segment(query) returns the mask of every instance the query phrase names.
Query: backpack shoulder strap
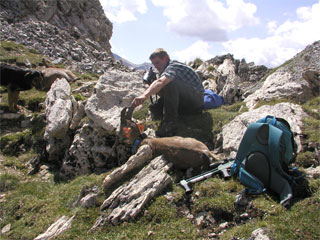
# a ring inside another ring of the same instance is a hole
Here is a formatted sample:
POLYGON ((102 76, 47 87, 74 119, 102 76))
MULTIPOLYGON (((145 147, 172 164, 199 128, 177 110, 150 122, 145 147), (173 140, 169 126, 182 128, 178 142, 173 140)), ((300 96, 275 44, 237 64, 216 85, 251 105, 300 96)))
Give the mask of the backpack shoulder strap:
POLYGON ((272 168, 276 171, 282 176, 288 180, 292 180, 292 177, 288 175, 288 174, 284 172, 280 164, 279 147, 280 149, 280 141, 282 137, 283 133, 283 131, 271 125, 269 125, 269 136, 268 145, 270 160, 272 168))
POLYGON ((264 123, 250 123, 248 127, 243 136, 239 146, 235 160, 235 162, 232 167, 231 170, 231 175, 237 174, 240 166, 242 162, 245 158, 250 150, 251 146, 256 140, 256 136, 259 129, 263 124, 264 123))

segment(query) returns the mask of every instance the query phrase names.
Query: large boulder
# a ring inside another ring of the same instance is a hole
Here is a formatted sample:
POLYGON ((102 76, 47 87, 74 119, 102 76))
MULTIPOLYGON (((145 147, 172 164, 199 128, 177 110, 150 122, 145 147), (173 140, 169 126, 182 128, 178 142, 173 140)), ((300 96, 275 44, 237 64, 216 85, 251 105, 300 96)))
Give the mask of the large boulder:
POLYGON ((222 134, 221 132, 220 138, 222 138, 223 146, 222 146, 224 154, 228 157, 234 158, 240 144, 242 138, 249 124, 258 120, 268 115, 272 115, 287 120, 291 127, 291 130, 295 133, 297 133, 295 140, 298 146, 298 150, 299 152, 302 148, 300 137, 302 133, 302 125, 303 127, 302 119, 307 116, 307 115, 300 106, 295 104, 289 103, 280 103, 273 106, 266 105, 259 108, 242 114, 238 116, 229 123, 223 127, 222 134))
POLYGON ((93 122, 95 127, 101 128, 106 130, 108 134, 115 134, 119 132, 120 128, 120 116, 121 110, 125 107, 131 106, 131 101, 137 96, 141 94, 144 90, 141 73, 135 72, 129 73, 116 70, 111 70, 102 75, 96 85, 94 91, 92 95, 89 99, 85 107, 86 114, 93 122))
POLYGON ((273 99, 282 99, 293 98, 301 102, 305 102, 310 94, 310 90, 308 82, 305 80, 301 79, 301 81, 292 81, 292 73, 286 71, 281 69, 274 73, 269 76, 264 83, 261 89, 257 90, 257 91, 250 95, 245 99, 246 105, 249 109, 253 109, 259 101, 269 101, 273 99))
POLYGON ((70 147, 64 156, 59 174, 59 180, 67 180, 72 179, 78 176, 93 173, 102 173, 121 164, 127 160, 130 149, 125 145, 117 143, 115 135, 109 135, 105 129, 92 127, 90 124, 84 124, 76 133, 70 147))
MULTIPOLYGON (((99 173, 104 172, 127 161, 130 148, 126 145, 117 141, 118 135, 120 128, 120 118, 122 109, 131 105, 132 99, 142 93, 143 89, 143 83, 141 79, 141 74, 124 72, 116 70, 111 70, 102 75, 96 85, 91 96, 84 107, 86 115, 89 119, 88 123, 83 125, 82 128, 78 129, 70 146, 63 159, 59 175, 59 180, 64 180, 71 179, 77 176, 93 173, 99 173)), ((78 116, 76 113, 74 119, 78 116)))
POLYGON ((219 91, 219 95, 223 96, 225 103, 231 104, 235 102, 237 99, 235 98, 238 92, 238 87, 240 79, 240 77, 236 75, 236 67, 234 63, 231 59, 225 59, 223 63, 224 64, 219 65, 217 71, 221 73, 221 75, 217 81, 219 90, 222 87, 221 91, 219 91))
POLYGON ((71 94, 71 88, 67 80, 63 79, 57 79, 52 85, 50 90, 47 92, 47 96, 45 101, 46 109, 46 116, 47 124, 45 129, 44 138, 47 142, 46 149, 49 155, 49 161, 56 162, 64 155, 64 151, 70 146, 71 140, 68 134, 69 127, 73 117, 73 113, 77 110, 77 103, 71 94))

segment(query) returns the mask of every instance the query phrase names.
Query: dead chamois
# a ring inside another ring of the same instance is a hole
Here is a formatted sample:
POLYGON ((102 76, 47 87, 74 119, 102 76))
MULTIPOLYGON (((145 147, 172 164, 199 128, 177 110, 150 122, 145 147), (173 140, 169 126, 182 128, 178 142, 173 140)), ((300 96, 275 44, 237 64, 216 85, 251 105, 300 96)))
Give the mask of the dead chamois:
MULTIPOLYGON (((107 189, 131 172, 145 165, 149 161, 159 155, 163 155, 166 160, 172 163, 175 168, 183 170, 186 170, 190 168, 199 169, 208 169, 209 165, 214 162, 220 160, 217 156, 211 152, 205 144, 193 138, 188 138, 177 136, 172 137, 156 138, 145 138, 141 143, 136 154, 132 155, 127 162, 110 173, 105 179, 103 183, 104 189, 107 189)), ((121 127, 119 135, 119 140, 133 145, 134 140, 141 134, 141 129, 138 124, 131 120, 132 110, 124 108, 121 113, 121 127)))

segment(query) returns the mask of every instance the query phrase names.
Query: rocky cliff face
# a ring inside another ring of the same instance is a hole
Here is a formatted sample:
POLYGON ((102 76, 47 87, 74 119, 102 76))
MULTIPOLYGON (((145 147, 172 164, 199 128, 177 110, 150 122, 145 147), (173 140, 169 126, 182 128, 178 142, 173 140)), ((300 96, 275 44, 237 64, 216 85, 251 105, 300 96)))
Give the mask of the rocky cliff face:
POLYGON ((111 46, 110 46, 109 41, 112 35, 112 24, 105 15, 99 0, 48 0, 30 0, 26 1, 16 0, 4 0, 0 2, 0 9, 5 12, 5 17, 8 22, 14 23, 21 21, 29 21, 31 20, 43 22, 47 22, 63 30, 65 30, 71 33, 76 37, 86 38, 87 37, 94 41, 98 42, 104 50, 110 53, 111 46))

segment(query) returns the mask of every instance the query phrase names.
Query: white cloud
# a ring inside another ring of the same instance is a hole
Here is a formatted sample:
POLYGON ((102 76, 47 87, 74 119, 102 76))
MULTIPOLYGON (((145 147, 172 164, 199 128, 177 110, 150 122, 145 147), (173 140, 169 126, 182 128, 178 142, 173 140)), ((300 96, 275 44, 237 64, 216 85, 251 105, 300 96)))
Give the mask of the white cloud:
POLYGON ((280 65, 300 51, 307 45, 312 43, 315 41, 320 40, 320 30, 319 26, 320 20, 320 1, 311 7, 302 7, 297 9, 297 20, 288 20, 278 26, 275 22, 270 22, 268 25, 270 37, 262 38, 253 38, 249 39, 241 38, 235 40, 231 40, 224 43, 223 44, 227 52, 233 53, 236 58, 244 58, 248 61, 253 61, 257 64, 261 64, 273 67, 280 65))
POLYGON ((120 23, 131 21, 135 21, 136 19, 135 13, 137 12, 141 14, 142 14, 146 13, 147 9, 146 0, 100 0, 100 2, 104 10, 107 17, 108 17, 111 22, 120 23))
POLYGON ((257 7, 251 3, 246 3, 242 0, 227 0, 225 5, 220 0, 179 0, 175 1, 169 0, 151 0, 155 6, 164 8, 163 13, 169 19, 168 26, 169 29, 182 35, 199 37, 203 40, 212 41, 223 41, 227 39, 227 34, 229 31, 233 31, 248 25, 253 25, 259 23, 259 19, 254 16, 257 7))
POLYGON ((273 34, 275 31, 277 27, 277 21, 270 21, 270 23, 269 21, 267 25, 268 31, 269 34, 273 34))
POLYGON ((213 55, 209 53, 209 49, 210 47, 208 42, 205 42, 201 40, 200 40, 196 42, 189 47, 181 51, 176 51, 172 53, 172 56, 176 59, 182 62, 188 62, 192 61, 196 58, 199 58, 203 60, 207 60, 214 57, 213 55))

